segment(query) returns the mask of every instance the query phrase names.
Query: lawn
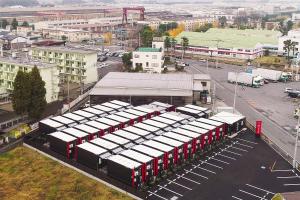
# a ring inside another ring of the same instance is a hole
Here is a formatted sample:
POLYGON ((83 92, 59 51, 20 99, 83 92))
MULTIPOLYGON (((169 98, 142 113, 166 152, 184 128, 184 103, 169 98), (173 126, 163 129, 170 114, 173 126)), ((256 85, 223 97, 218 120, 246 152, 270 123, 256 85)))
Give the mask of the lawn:
POLYGON ((131 199, 130 197, 89 178, 50 159, 32 150, 25 147, 17 147, 17 148, 7 153, 0 155, 0 195, 1 199, 20 199, 24 200, 28 199, 32 200, 37 199, 50 199, 48 200, 57 199, 80 199, 84 200, 93 199, 105 200, 103 199, 124 200, 131 199))

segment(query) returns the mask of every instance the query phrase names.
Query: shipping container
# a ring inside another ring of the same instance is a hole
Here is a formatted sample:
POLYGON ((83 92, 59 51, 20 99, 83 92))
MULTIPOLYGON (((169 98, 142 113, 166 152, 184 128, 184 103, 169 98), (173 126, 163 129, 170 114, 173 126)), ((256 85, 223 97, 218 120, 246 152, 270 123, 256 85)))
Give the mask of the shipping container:
POLYGON ((124 112, 138 116, 139 116, 138 119, 139 122, 143 122, 142 121, 147 119, 147 113, 145 112, 140 111, 132 109, 128 109, 124 110, 124 112))
POLYGON ((221 112, 211 117, 210 119, 216 121, 226 123, 225 134, 231 135, 236 133, 240 131, 244 128, 245 128, 246 119, 244 116, 232 113, 226 112, 221 112))
MULTIPOLYGON (((146 124, 142 122, 143 123, 138 123, 133 126, 134 127, 150 132, 152 134, 156 135, 160 135, 165 132, 165 131, 157 127, 146 124)), ((127 128, 129 128, 128 126, 127 128)))
POLYGON ((108 125, 101 123, 97 121, 90 121, 85 124, 92 127, 93 127, 99 130, 99 137, 103 137, 101 136, 111 133, 111 127, 108 125))
POLYGON ((167 112, 165 107, 158 106, 156 105, 147 104, 145 105, 141 105, 141 107, 149 109, 154 110, 156 114, 156 116, 162 114, 162 113, 166 113, 167 112))
POLYGON ((98 116, 92 113, 81 110, 76 110, 78 111, 73 112, 73 114, 79 115, 87 119, 88 121, 93 120, 97 118, 98 118, 98 116))
POLYGON ((184 106, 184 107, 200 111, 205 113, 205 118, 209 118, 211 116, 212 112, 210 109, 198 106, 196 105, 188 104, 184 106))
POLYGON ((149 125, 154 126, 161 129, 162 131, 167 132, 165 131, 169 131, 173 128, 167 124, 153 120, 154 119, 150 119, 143 121, 144 124, 148 124, 149 125))
POLYGON ((96 138, 98 139, 91 140, 90 143, 94 144, 107 150, 112 154, 117 154, 122 151, 124 150, 121 146, 112 142, 105 140, 101 138, 96 138))
POLYGON ((173 161, 174 153, 174 147, 169 146, 153 140, 148 140, 141 144, 147 146, 151 148, 153 148, 160 151, 164 152, 163 163, 163 169, 166 170, 170 169, 171 166, 173 166, 174 160, 173 161))
POLYGON ((78 124, 77 123, 77 122, 74 121, 70 119, 60 116, 55 116, 57 117, 52 117, 51 120, 58 122, 65 125, 67 127, 72 127, 78 124))
POLYGON ((156 105, 157 106, 164 107, 165 108, 167 112, 175 111, 175 108, 177 108, 173 105, 167 103, 157 102, 159 101, 155 101, 150 104, 152 105, 156 105))
POLYGON ((190 122, 189 125, 195 126, 209 131, 208 139, 208 143, 211 144, 216 141, 216 129, 217 127, 215 126, 206 124, 198 121, 193 121, 195 122, 190 122))
MULTIPOLYGON (((161 117, 175 121, 181 124, 181 125, 186 124, 190 121, 189 120, 181 116, 182 114, 183 116, 183 114, 175 112, 168 112, 170 113, 165 113, 159 116, 161 117)), ((187 116, 186 114, 185 116, 187 116)))
POLYGON ((220 122, 208 119, 203 118, 199 118, 198 120, 197 118, 197 121, 208 124, 213 125, 217 127, 216 130, 216 139, 218 140, 223 139, 225 134, 225 130, 226 124, 224 122, 220 122))
POLYGON ((68 128, 61 131, 67 134, 77 138, 77 144, 81 144, 85 142, 89 141, 89 134, 87 134, 87 133, 74 128, 68 128))
POLYGON ((132 160, 120 155, 113 155, 107 159, 107 175, 135 188, 140 188, 142 185, 142 178, 141 174, 142 168, 142 164, 132 160))
POLYGON ((129 121, 130 125, 132 125, 139 122, 140 120, 139 116, 140 118, 140 116, 132 114, 130 114, 126 112, 125 113, 126 109, 125 111, 115 113, 115 115, 125 118, 131 120, 129 121))
POLYGON ((105 117, 103 118, 99 118, 94 121, 98 121, 99 122, 107 125, 110 126, 111 131, 110 129, 110 131, 111 133, 120 129, 121 125, 120 122, 115 121, 111 119, 109 119, 105 117))
POLYGON ((177 133, 171 132, 166 132, 168 133, 164 133, 163 136, 166 137, 170 138, 174 140, 180 141, 180 142, 184 143, 183 151, 184 157, 185 160, 189 158, 193 158, 196 152, 196 147, 197 145, 196 140, 193 139, 193 138, 182 135, 177 133))
POLYGON ((209 131, 205 129, 190 125, 184 125, 179 128, 187 130, 192 131, 201 135, 200 146, 202 150, 208 150, 209 148, 209 131))
POLYGON ((140 136, 146 140, 148 140, 155 136, 155 135, 148 131, 144 130, 140 128, 138 128, 134 126, 129 126, 131 127, 127 127, 124 129, 122 129, 126 131, 140 136))
POLYGON ((119 145, 124 149, 128 149, 132 147, 133 145, 134 147, 134 143, 131 142, 131 141, 113 134, 109 134, 102 137, 102 139, 104 139, 108 141, 112 142, 119 145))
POLYGON ((106 112, 96 109, 92 107, 87 107, 89 108, 84 108, 83 111, 95 114, 97 117, 104 117, 108 115, 106 112))
POLYGON ((151 119, 152 120, 163 123, 169 125, 172 129, 172 127, 174 128, 176 128, 182 125, 178 122, 180 121, 173 120, 159 116, 157 116, 151 119))
POLYGON ((50 119, 44 119, 39 122, 39 128, 40 132, 47 134, 50 133, 57 132, 55 131, 60 131, 68 127, 65 126, 65 125, 50 119))
POLYGON ((133 150, 127 150, 123 151, 119 154, 125 157, 135 161, 141 164, 142 164, 141 174, 142 178, 142 182, 145 183, 151 180, 154 175, 154 167, 153 169, 154 160, 153 158, 145 155, 133 150))
POLYGON ((85 124, 80 124, 73 127, 84 132, 88 133, 89 135, 89 140, 91 140, 97 138, 98 138, 101 133, 101 131, 100 130, 93 127, 89 126, 85 124))
POLYGON ((141 136, 124 130, 119 130, 113 133, 113 134, 123 138, 129 140, 133 143, 135 144, 139 144, 145 141, 145 139, 141 136))
POLYGON ((107 102, 106 103, 102 103, 101 105, 106 107, 111 108, 118 112, 121 111, 125 110, 126 108, 122 106, 114 104, 107 102))
POLYGON ((148 113, 147 114, 147 119, 149 119, 160 114, 161 113, 157 112, 154 110, 140 106, 137 106, 132 108, 134 110, 136 110, 142 112, 148 113))
POLYGON ((184 114, 189 115, 197 119, 198 118, 202 118, 202 117, 204 118, 206 114, 205 113, 198 110, 193 109, 185 107, 177 107, 176 110, 176 112, 179 112, 184 114))
POLYGON ((91 143, 87 142, 82 144, 81 144, 76 147, 76 158, 77 162, 90 168, 96 170, 98 170, 107 164, 106 163, 107 160, 112 154, 108 152, 109 151, 105 149, 91 143))
POLYGON ((71 113, 67 113, 63 115, 62 116, 70 119, 78 123, 79 124, 85 123, 85 122, 89 121, 89 120, 79 115, 71 113))
POLYGON ((107 106, 98 105, 94 105, 96 106, 92 106, 92 108, 102 111, 108 114, 112 114, 116 112, 118 112, 112 108, 106 107, 107 106))
POLYGON ((128 126, 134 125, 132 124, 135 122, 130 119, 116 115, 116 112, 115 114, 106 116, 106 118, 119 122, 120 126, 119 125, 119 129, 122 129, 128 126))
POLYGON ((153 163, 154 174, 153 174, 155 177, 161 175, 162 175, 162 171, 164 170, 163 162, 164 156, 164 152, 162 151, 157 150, 141 144, 142 145, 137 145, 132 148, 133 150, 148 156, 153 158, 154 162, 153 163))
POLYGON ((175 133, 188 137, 191 137, 189 138, 193 139, 193 143, 195 144, 196 142, 196 152, 200 152, 199 151, 201 148, 201 134, 197 133, 193 131, 188 130, 180 128, 176 128, 178 129, 173 129, 172 132, 175 133))
POLYGON ((129 103, 117 100, 113 100, 111 101, 110 102, 110 103, 118 105, 123 107, 127 109, 134 107, 130 104, 129 103))
POLYGON ((159 142, 163 144, 168 145, 174 148, 173 160, 175 165, 181 164, 184 162, 185 158, 186 157, 187 159, 188 153, 187 145, 186 145, 182 142, 172 139, 169 138, 162 135, 163 136, 158 136, 151 139, 158 142, 159 142), (184 155, 186 154, 186 156, 184 155))
POLYGON ((77 143, 77 138, 74 137, 69 135, 62 132, 56 132, 48 134, 48 138, 50 146, 50 149, 68 158, 69 159, 73 157, 75 151, 76 141, 77 143))

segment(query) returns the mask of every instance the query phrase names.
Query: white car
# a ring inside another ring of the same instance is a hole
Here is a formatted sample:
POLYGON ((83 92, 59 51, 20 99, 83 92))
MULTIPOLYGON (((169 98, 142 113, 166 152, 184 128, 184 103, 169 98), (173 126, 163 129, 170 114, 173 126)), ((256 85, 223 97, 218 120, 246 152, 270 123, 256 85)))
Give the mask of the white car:
POLYGON ((285 88, 285 93, 292 92, 294 90, 291 88, 285 88))

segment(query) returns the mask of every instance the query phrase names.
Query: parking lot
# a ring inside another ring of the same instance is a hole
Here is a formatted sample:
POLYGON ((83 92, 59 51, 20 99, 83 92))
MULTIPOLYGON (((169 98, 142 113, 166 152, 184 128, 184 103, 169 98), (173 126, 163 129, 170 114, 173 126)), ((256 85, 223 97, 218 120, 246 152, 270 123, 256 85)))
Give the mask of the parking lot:
POLYGON ((251 131, 245 131, 228 143, 220 146, 204 158, 187 165, 148 191, 147 199, 173 199, 201 199, 205 200, 212 199, 219 200, 236 199, 240 200, 263 199, 271 199, 275 193, 280 192, 295 191, 300 190, 300 178, 297 173, 292 171, 290 165, 284 160, 265 143, 249 132, 251 131))

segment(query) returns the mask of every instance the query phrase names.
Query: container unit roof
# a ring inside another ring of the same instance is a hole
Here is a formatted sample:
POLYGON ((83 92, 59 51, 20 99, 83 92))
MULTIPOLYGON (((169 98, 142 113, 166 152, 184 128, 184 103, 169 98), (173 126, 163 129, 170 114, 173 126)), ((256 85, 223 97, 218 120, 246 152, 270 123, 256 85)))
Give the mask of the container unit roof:
POLYGON ((67 125, 69 124, 76 123, 76 122, 72 120, 62 116, 55 116, 57 117, 53 117, 50 119, 60 123, 67 125))
POLYGON ((162 117, 173 120, 179 122, 183 121, 184 120, 186 119, 182 117, 180 117, 180 116, 167 113, 165 113, 159 116, 162 117))
POLYGON ((154 120, 150 119, 143 121, 143 123, 153 126, 164 129, 165 127, 166 129, 169 125, 164 123, 158 122, 154 120))
POLYGON ((105 130, 110 128, 111 127, 107 125, 96 121, 90 121, 85 123, 87 124, 85 125, 88 125, 96 128, 101 130, 105 130))
POLYGON ((132 105, 126 102, 121 101, 117 100, 113 100, 109 102, 111 103, 125 107, 129 107, 132 106, 132 105))
POLYGON ((146 112, 135 110, 131 108, 132 109, 128 109, 124 110, 124 112, 139 116, 143 116, 147 114, 146 112))
POLYGON ((211 111, 207 108, 202 107, 190 104, 185 105, 184 107, 197 110, 204 112, 209 112, 211 111))
POLYGON ((231 113, 227 112, 221 112, 217 114, 210 118, 210 119, 219 121, 229 124, 233 124, 245 118, 244 116, 231 113))
POLYGON ((156 101, 155 101, 150 104, 158 106, 162 107, 167 108, 173 107, 173 105, 169 104, 156 101))
POLYGON ((67 113, 62 116, 65 117, 66 117, 73 120, 77 121, 81 121, 85 120, 85 118, 79 115, 72 113, 67 113))
POLYGON ((155 110, 148 108, 140 106, 137 106, 132 109, 140 111, 147 113, 148 114, 156 112, 155 111, 155 110))
POLYGON ((85 132, 91 133, 95 133, 99 132, 99 130, 93 127, 89 126, 85 124, 80 124, 73 127, 80 130, 81 130, 85 132))
POLYGON ((97 138, 90 141, 90 143, 92 143, 96 145, 100 146, 108 150, 112 150, 118 148, 119 146, 119 145, 109 141, 105 140, 101 138, 97 138))
POLYGON ((152 161, 154 159, 150 157, 135 151, 131 150, 125 150, 120 153, 120 154, 126 157, 129 157, 131 159, 136 160, 143 163, 147 163, 152 161))
POLYGON ((181 111, 189 112, 190 113, 200 115, 204 115, 204 112, 197 110, 185 107, 177 107, 176 110, 181 111))
POLYGON ((202 135, 193 131, 187 130, 180 128, 176 128, 178 129, 173 129, 172 132, 180 134, 185 135, 192 138, 197 138, 201 136, 202 135))
POLYGON ((171 125, 175 124, 176 123, 178 122, 176 121, 162 117, 158 116, 155 117, 150 120, 152 120, 166 124, 171 125))
POLYGON ((164 153, 160 151, 149 147, 141 144, 142 145, 137 145, 132 148, 132 149, 143 153, 149 155, 153 157, 159 157, 163 155, 164 153))
POLYGON ((104 139, 120 145, 125 145, 129 143, 130 143, 130 141, 124 138, 117 136, 113 134, 108 134, 102 137, 104 139))
POLYGON ((160 128, 150 125, 146 124, 142 122, 143 123, 138 123, 133 126, 150 132, 153 133, 159 130, 160 130, 160 128))
POLYGON ((129 126, 123 129, 123 130, 133 133, 140 136, 144 137, 151 134, 150 132, 139 128, 137 128, 133 126, 129 126))
POLYGON ((84 143, 76 146, 79 148, 83 149, 92 153, 96 155, 100 155, 107 152, 107 150, 103 148, 100 147, 88 142, 86 142, 84 143))
POLYGON ((116 121, 109 119, 105 117, 104 118, 100 118, 96 119, 96 121, 106 124, 110 126, 118 126, 120 123, 116 121))
POLYGON ((82 110, 78 110, 72 113, 79 115, 88 119, 95 117, 95 114, 90 113, 82 110))
POLYGON ((120 155, 114 155, 110 157, 107 159, 116 163, 118 163, 118 164, 130 169, 134 169, 140 167, 141 165, 141 164, 137 162, 120 155))
POLYGON ((165 144, 167 144, 174 147, 178 147, 183 145, 183 143, 173 139, 167 138, 169 137, 161 136, 156 136, 158 137, 154 137, 153 140, 164 143, 165 144))
POLYGON ((197 126, 198 127, 209 130, 212 130, 216 128, 216 126, 207 124, 197 121, 192 121, 194 122, 190 122, 189 125, 197 126))
POLYGON ((193 131, 197 133, 205 134, 209 131, 208 130, 201 128, 190 125, 184 125, 179 128, 190 130, 193 131))
POLYGON ((146 104, 148 105, 141 105, 141 107, 142 107, 156 111, 160 112, 164 112, 167 110, 165 109, 167 108, 156 105, 150 104, 146 104))
POLYGON ((143 144, 147 146, 153 147, 153 148, 161 150, 165 152, 169 152, 173 150, 174 148, 168 145, 163 144, 159 142, 152 140, 148 140, 149 141, 145 141, 143 144))
POLYGON ((130 119, 119 116, 115 114, 111 115, 109 115, 104 118, 106 118, 119 122, 124 123, 128 122, 130 119))
POLYGON ((64 126, 63 124, 50 119, 43 119, 45 120, 41 120, 40 123, 42 123, 54 128, 58 128, 64 126))
POLYGON ((190 142, 191 140, 191 138, 186 136, 181 135, 177 133, 171 132, 166 132, 168 133, 164 133, 163 136, 176 140, 178 140, 184 142, 190 142))
POLYGON ((88 135, 87 133, 74 128, 69 128, 65 129, 62 131, 70 135, 81 138, 88 136, 88 135))
POLYGON ((114 132, 113 134, 119 136, 128 140, 135 141, 141 138, 141 136, 139 135, 134 134, 126 131, 123 129, 124 130, 119 130, 114 132))
POLYGON ((107 103, 103 103, 100 105, 104 106, 117 110, 123 108, 124 106, 117 105, 112 103, 106 102, 107 103))
POLYGON ((77 140, 77 138, 69 135, 62 132, 56 132, 49 134, 51 136, 61 140, 65 142, 71 142, 77 140))
POLYGON ((215 126, 220 126, 224 124, 221 122, 216 121, 209 119, 204 118, 200 118, 195 121, 198 121, 204 123, 211 124, 215 126))
POLYGON ((104 112, 109 113, 113 111, 114 111, 114 109, 104 106, 100 105, 96 105, 91 108, 94 108, 100 110, 104 112))
POLYGON ((136 115, 132 114, 122 111, 123 112, 118 112, 114 114, 128 119, 136 119, 141 115, 136 115))
POLYGON ((84 111, 95 114, 96 115, 100 116, 101 114, 101 116, 106 114, 104 111, 100 110, 90 107, 86 108, 84 108, 83 111, 84 111))

